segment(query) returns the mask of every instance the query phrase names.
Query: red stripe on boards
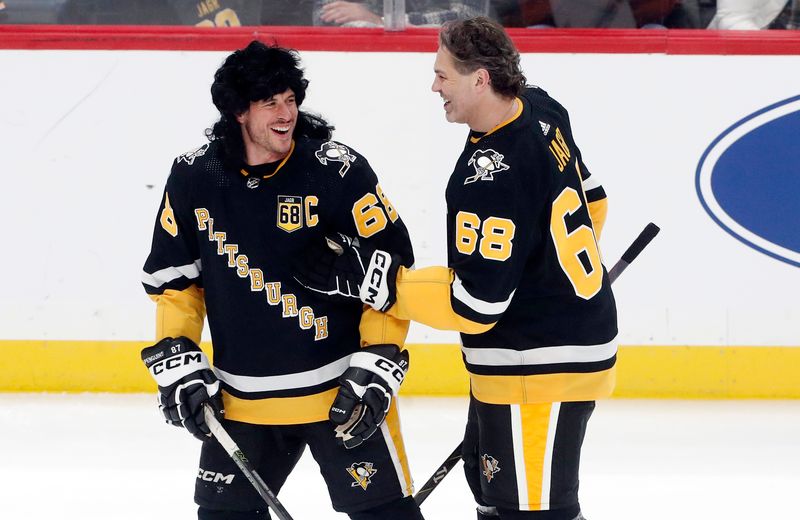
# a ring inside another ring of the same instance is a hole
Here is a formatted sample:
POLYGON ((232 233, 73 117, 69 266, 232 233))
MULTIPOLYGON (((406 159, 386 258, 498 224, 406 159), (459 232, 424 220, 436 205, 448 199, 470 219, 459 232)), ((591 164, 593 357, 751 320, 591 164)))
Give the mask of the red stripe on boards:
MULTIPOLYGON (((47 50, 147 50, 228 51, 243 47, 254 38, 303 51, 364 52, 435 52, 437 45, 437 30, 429 28, 411 28, 401 32, 389 32, 379 29, 279 26, 222 28, 203 28, 184 26, 73 26, 51 25, 0 25, 0 49, 47 50)), ((576 53, 716 55, 800 55, 800 31, 767 30, 762 31, 652 30, 603 29, 508 29, 521 53, 576 53)))

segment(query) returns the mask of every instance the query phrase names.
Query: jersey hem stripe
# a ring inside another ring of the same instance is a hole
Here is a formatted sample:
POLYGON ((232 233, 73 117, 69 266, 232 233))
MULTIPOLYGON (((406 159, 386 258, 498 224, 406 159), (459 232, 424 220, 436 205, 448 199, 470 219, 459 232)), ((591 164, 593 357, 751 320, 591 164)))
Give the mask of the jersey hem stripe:
POLYGON ((468 364, 473 365, 498 366, 541 365, 568 363, 589 363, 605 361, 615 356, 617 352, 617 338, 605 344, 593 345, 568 345, 541 347, 524 350, 497 348, 484 348, 462 347, 462 351, 468 364))
POLYGON ((337 378, 348 368, 351 356, 349 355, 316 369, 297 373, 271 376, 248 376, 234 374, 215 367, 218 377, 225 383, 237 391, 251 393, 296 389, 319 385, 337 378))

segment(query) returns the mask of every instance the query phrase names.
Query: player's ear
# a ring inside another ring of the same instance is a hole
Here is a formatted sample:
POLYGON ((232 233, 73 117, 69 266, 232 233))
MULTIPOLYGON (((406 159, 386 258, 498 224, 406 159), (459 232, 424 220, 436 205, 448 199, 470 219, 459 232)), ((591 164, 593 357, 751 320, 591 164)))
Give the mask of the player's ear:
POLYGON ((476 88, 483 88, 487 87, 490 83, 490 77, 488 71, 485 69, 481 68, 475 71, 475 82, 474 84, 476 88))

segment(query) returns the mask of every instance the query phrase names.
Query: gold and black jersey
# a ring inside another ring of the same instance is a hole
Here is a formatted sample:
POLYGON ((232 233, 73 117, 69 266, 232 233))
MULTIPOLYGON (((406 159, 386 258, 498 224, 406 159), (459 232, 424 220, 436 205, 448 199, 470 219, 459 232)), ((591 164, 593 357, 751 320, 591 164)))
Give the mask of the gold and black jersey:
POLYGON ((336 378, 348 367, 349 356, 365 342, 403 342, 407 325, 385 322, 392 319, 370 310, 363 314, 361 303, 347 304, 328 302, 305 290, 293 279, 293 267, 313 244, 321 243, 325 235, 338 231, 399 255, 407 267, 414 263, 408 232, 365 159, 348 147, 333 141, 297 140, 283 162, 253 167, 226 168, 220 159, 215 141, 175 159, 155 223, 151 252, 144 265, 143 282, 146 292, 158 302, 157 336, 186 335, 199 342, 205 311, 210 329, 215 370, 222 381, 227 417, 244 422, 271 424, 299 423, 325 419, 336 389, 336 378), (387 330, 394 328, 401 337, 386 338, 387 330))
POLYGON ((290 2, 269 2, 253 0, 168 0, 168 4, 174 12, 174 17, 180 24, 210 27, 223 27, 273 25, 312 25, 313 0, 294 0, 290 2))
POLYGON ((233 27, 259 25, 261 21, 261 2, 249 0, 169 0, 169 4, 172 8, 181 24, 209 27, 233 27))
POLYGON ((567 111, 541 89, 529 87, 517 101, 517 114, 485 134, 471 132, 450 178, 446 192, 448 267, 401 271, 398 281, 398 304, 390 312, 396 316, 461 331, 463 357, 471 377, 472 392, 478 400, 494 404, 592 400, 609 395, 613 387, 617 329, 615 303, 596 241, 605 215, 605 193, 585 166, 572 136, 567 111))
MULTIPOLYGON (((262 25, 262 2, 251 0, 129 0, 113 2, 106 0, 66 0, 58 15, 59 23, 74 24, 106 24, 157 25, 192 25, 210 27, 225 27, 262 25)), ((310 20, 310 14, 306 17, 310 20)))

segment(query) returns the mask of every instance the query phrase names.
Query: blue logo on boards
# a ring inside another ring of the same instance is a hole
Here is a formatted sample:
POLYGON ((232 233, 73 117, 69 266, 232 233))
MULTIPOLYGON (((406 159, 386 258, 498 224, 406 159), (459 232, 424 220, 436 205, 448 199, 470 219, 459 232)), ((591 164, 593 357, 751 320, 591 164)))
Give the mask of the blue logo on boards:
POLYGON ((697 194, 704 208, 714 221, 735 238, 760 252, 787 263, 800 267, 800 95, 761 109, 736 123, 719 135, 704 152, 698 164, 695 181, 697 194))

